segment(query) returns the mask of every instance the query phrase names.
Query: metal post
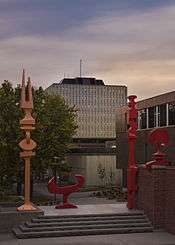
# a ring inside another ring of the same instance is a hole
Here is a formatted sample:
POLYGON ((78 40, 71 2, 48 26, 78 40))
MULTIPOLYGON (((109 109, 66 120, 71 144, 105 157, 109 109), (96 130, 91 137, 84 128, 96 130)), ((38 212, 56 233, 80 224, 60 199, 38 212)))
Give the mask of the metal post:
POLYGON ((80 59, 80 77, 82 77, 82 59, 80 59))
POLYGON ((146 127, 148 130, 149 126, 149 115, 148 108, 146 108, 146 127))

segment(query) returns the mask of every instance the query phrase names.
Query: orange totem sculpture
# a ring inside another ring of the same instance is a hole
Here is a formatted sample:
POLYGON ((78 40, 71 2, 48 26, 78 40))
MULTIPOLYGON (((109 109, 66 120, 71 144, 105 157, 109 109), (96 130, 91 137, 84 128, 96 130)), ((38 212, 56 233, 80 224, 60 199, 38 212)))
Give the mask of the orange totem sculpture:
POLYGON ((127 206, 129 209, 132 209, 134 205, 134 195, 137 189, 136 184, 136 175, 137 169, 135 161, 135 149, 136 131, 138 126, 137 125, 137 114, 138 116, 137 110, 135 106, 136 104, 135 99, 138 97, 134 95, 132 95, 128 97, 129 101, 128 105, 129 109, 129 124, 128 135, 129 153, 128 165, 127 178, 127 189, 128 193, 127 206))
POLYGON ((34 124, 35 126, 35 120, 31 115, 33 107, 32 88, 30 78, 28 78, 27 85, 26 87, 25 84, 25 71, 23 70, 22 80, 21 95, 20 108, 25 112, 25 116, 24 117, 20 122, 20 127, 25 133, 25 139, 22 140, 19 144, 20 148, 23 150, 20 154, 20 158, 24 159, 25 165, 25 173, 24 194, 24 204, 16 209, 19 211, 27 211, 36 210, 36 208, 32 206, 31 202, 30 201, 30 158, 35 155, 35 151, 34 153, 33 150, 36 146, 36 144, 31 138, 31 131, 35 129, 34 124))

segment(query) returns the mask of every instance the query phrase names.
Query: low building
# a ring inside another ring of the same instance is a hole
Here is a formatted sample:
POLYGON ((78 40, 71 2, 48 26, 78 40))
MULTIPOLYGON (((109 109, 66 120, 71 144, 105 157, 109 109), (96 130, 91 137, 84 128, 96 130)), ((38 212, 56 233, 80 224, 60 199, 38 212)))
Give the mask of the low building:
MULTIPOLYGON (((137 164, 142 164, 152 159, 152 154, 155 150, 153 146, 148 143, 148 135, 152 129, 161 127, 166 129, 168 133, 169 137, 169 146, 164 150, 167 154, 168 160, 173 165, 174 157, 174 151, 173 149, 175 146, 175 91, 167 93, 163 94, 150 98, 142 100, 137 102, 138 116, 138 126, 136 144, 135 155, 137 164)), ((124 185, 126 185, 126 171, 128 163, 128 151, 127 128, 127 107, 122 107, 117 109, 116 118, 121 118, 118 120, 117 135, 117 168, 123 169, 124 185)))

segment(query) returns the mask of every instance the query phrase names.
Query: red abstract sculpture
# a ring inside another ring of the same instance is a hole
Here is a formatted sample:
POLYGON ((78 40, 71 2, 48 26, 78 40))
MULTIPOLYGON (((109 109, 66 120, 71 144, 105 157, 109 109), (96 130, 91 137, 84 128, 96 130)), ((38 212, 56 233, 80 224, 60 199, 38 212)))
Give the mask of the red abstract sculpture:
POLYGON ((149 139, 148 137, 149 143, 150 143, 156 146, 156 151, 153 155, 153 159, 155 159, 151 161, 146 163, 145 166, 147 168, 151 168, 152 166, 159 165, 159 166, 161 165, 165 166, 168 165, 168 161, 165 158, 166 154, 162 153, 161 150, 161 146, 165 146, 168 145, 169 140, 167 131, 165 130, 167 129, 156 128, 158 129, 154 129, 149 135, 149 139))
POLYGON ((129 113, 129 119, 128 117, 129 123, 128 136, 129 154, 128 164, 127 177, 127 190, 128 194, 127 201, 127 207, 130 209, 132 209, 134 205, 134 195, 137 189, 136 182, 136 175, 137 169, 135 161, 135 151, 134 146, 135 148, 136 133, 137 127, 138 129, 137 122, 137 116, 138 112, 137 112, 135 99, 138 97, 134 95, 132 95, 128 97, 129 101, 128 105, 129 113))
POLYGON ((56 209, 73 208, 77 208, 77 206, 73 204, 68 202, 68 196, 72 193, 78 191, 83 185, 85 181, 84 177, 80 175, 75 175, 75 177, 77 181, 77 183, 72 185, 64 186, 58 186, 56 182, 55 177, 52 178, 48 183, 48 189, 50 193, 63 194, 63 203, 55 206, 56 209))

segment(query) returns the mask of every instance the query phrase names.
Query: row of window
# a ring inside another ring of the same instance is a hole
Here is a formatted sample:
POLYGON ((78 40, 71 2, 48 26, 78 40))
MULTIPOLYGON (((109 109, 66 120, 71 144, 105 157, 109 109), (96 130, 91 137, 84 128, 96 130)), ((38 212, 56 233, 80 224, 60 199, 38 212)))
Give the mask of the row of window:
POLYGON ((70 90, 72 91, 77 90, 85 92, 87 92, 92 91, 90 92, 96 91, 108 93, 115 93, 117 90, 119 94, 120 93, 124 91, 126 92, 126 87, 120 86, 115 86, 117 85, 111 86, 107 85, 103 86, 96 86, 92 85, 90 86, 88 85, 84 86, 76 84, 71 84, 73 85, 69 84, 65 85, 61 84, 57 84, 57 86, 51 86, 50 89, 57 90, 62 90, 66 91, 70 90))
POLYGON ((91 132, 95 132, 97 129, 102 131, 105 130, 103 131, 107 130, 114 131, 113 128, 113 126, 109 125, 101 125, 97 124, 97 125, 93 127, 91 124, 90 126, 86 125, 85 126, 80 124, 78 127, 78 130, 82 130, 85 131, 85 132, 90 130, 91 132))
POLYGON ((74 98, 70 96, 65 96, 64 98, 67 103, 76 104, 76 105, 91 106, 99 106, 100 108, 104 106, 107 107, 112 107, 116 106, 114 107, 121 105, 119 104, 123 105, 124 103, 124 101, 119 98, 117 100, 115 99, 110 99, 112 100, 108 99, 100 98, 101 97, 95 98, 97 99, 90 97, 92 98, 84 98, 86 97, 80 98, 75 98, 74 96, 74 98))
POLYGON ((96 124, 87 123, 85 124, 79 124, 77 132, 77 136, 81 135, 85 136, 85 135, 89 137, 93 137, 95 135, 97 136, 101 135, 106 136, 104 135, 108 136, 111 135, 111 138, 114 134, 115 136, 114 126, 111 124, 100 124, 96 123, 96 124))
POLYGON ((93 110, 92 112, 92 110, 89 112, 84 109, 85 110, 81 109, 83 110, 78 110, 78 116, 86 118, 88 117, 95 118, 92 120, 96 120, 97 117, 101 119, 102 120, 104 120, 102 119, 106 117, 110 120, 109 121, 114 118, 115 118, 115 111, 109 112, 111 111, 107 111, 101 112, 97 110, 93 110))
POLYGON ((143 109, 138 112, 138 128, 141 129, 151 128, 165 126, 175 125, 175 102, 171 102, 171 103, 164 104, 156 106, 143 109))
POLYGON ((92 97, 96 98, 96 96, 98 97, 102 97, 104 99, 112 98, 119 99, 117 98, 122 98, 126 95, 123 93, 119 93, 116 91, 115 93, 109 94, 99 93, 95 92, 91 93, 84 93, 81 91, 75 91, 77 92, 71 91, 58 91, 57 93, 62 95, 65 96, 70 96, 74 98, 94 98, 92 97))
POLYGON ((79 115, 77 118, 77 123, 80 124, 87 124, 88 122, 92 124, 98 124, 96 123, 103 125, 105 124, 114 125, 115 121, 115 118, 104 117, 100 117, 88 116, 79 115), (111 120, 112 119, 114 120, 111 120))
POLYGON ((106 130, 108 131, 103 131, 103 132, 99 130, 95 132, 95 134, 94 136, 94 132, 88 132, 82 131, 76 132, 78 133, 74 136, 77 137, 87 138, 91 137, 91 138, 95 136, 96 137, 99 138, 97 137, 105 138, 103 137, 109 138, 113 138, 115 137, 115 133, 111 132, 113 131, 106 130))

